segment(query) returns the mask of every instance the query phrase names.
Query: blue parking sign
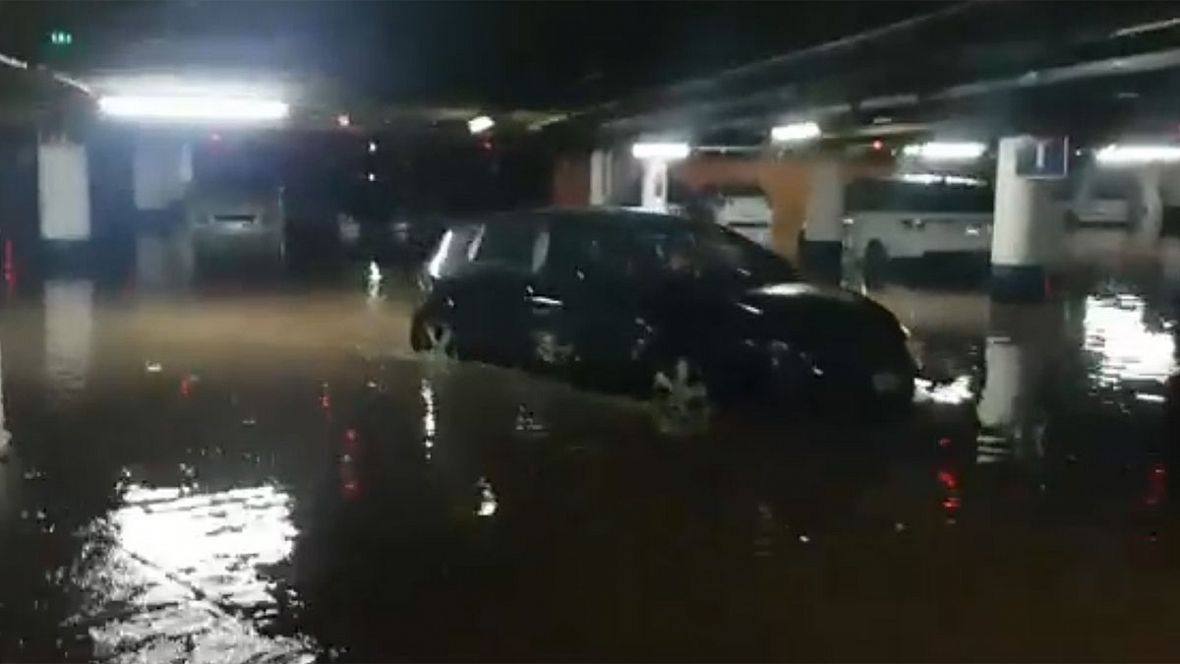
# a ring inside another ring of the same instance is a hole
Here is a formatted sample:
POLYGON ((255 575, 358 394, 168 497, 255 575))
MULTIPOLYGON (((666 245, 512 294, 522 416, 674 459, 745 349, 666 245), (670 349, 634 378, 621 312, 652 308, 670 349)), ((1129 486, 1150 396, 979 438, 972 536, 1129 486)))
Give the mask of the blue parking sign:
POLYGON ((1032 179, 1062 179, 1068 176, 1068 167, 1069 142, 1067 137, 1035 137, 1030 141, 1026 142, 1018 148, 1016 164, 1016 174, 1020 177, 1032 179))

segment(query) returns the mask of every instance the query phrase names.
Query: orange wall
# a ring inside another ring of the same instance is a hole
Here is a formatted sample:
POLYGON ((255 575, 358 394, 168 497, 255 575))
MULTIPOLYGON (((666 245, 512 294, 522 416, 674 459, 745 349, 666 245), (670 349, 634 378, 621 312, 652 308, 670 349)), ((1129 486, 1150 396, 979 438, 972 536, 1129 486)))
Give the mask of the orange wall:
POLYGON ((590 185, 590 161, 587 153, 561 155, 555 163, 553 172, 552 205, 559 207, 583 207, 589 205, 590 185))
POLYGON ((774 249, 782 254, 793 257, 796 253, 798 233, 804 221, 808 191, 808 180, 806 163, 795 160, 790 161, 766 159, 737 159, 698 157, 677 165, 670 174, 695 190, 710 185, 741 184, 757 184, 766 194, 773 211, 772 234, 774 249))

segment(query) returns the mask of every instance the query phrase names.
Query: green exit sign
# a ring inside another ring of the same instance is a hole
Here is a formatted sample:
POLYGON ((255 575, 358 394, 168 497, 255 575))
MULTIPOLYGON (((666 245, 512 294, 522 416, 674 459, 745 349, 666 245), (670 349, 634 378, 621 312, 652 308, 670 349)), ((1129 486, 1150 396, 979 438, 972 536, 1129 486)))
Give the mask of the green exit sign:
POLYGON ((64 30, 54 30, 49 33, 49 40, 52 45, 57 46, 62 46, 71 45, 73 42, 73 38, 72 33, 64 30))

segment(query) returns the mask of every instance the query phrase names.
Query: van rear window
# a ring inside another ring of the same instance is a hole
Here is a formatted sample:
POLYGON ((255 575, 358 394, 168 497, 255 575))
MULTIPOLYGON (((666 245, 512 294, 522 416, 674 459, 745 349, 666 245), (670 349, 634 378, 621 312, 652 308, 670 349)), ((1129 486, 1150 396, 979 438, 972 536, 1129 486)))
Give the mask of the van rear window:
POLYGON ((994 191, 991 187, 947 184, 924 184, 892 180, 864 179, 851 182, 846 189, 845 208, 849 213, 875 211, 946 212, 974 212, 987 213, 992 211, 994 206, 994 191))

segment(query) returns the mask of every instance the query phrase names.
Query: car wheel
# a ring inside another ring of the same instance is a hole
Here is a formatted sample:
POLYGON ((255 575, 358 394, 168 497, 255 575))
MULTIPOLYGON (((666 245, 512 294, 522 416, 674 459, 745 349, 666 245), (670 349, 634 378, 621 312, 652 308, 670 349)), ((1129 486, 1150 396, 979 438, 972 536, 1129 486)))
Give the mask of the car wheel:
POLYGON ((883 245, 875 240, 870 242, 866 250, 863 261, 863 276, 866 287, 874 288, 880 286, 887 280, 889 269, 889 256, 883 245))
POLYGON ((651 401, 657 426, 666 433, 681 434, 697 433, 706 429, 712 414, 712 395, 704 372, 697 362, 686 356, 675 356, 657 364, 652 374, 651 401))
POLYGON ((411 341, 412 348, 429 359, 444 361, 454 361, 458 359, 457 344, 457 339, 454 328, 450 323, 440 320, 425 320, 416 325, 411 341))

